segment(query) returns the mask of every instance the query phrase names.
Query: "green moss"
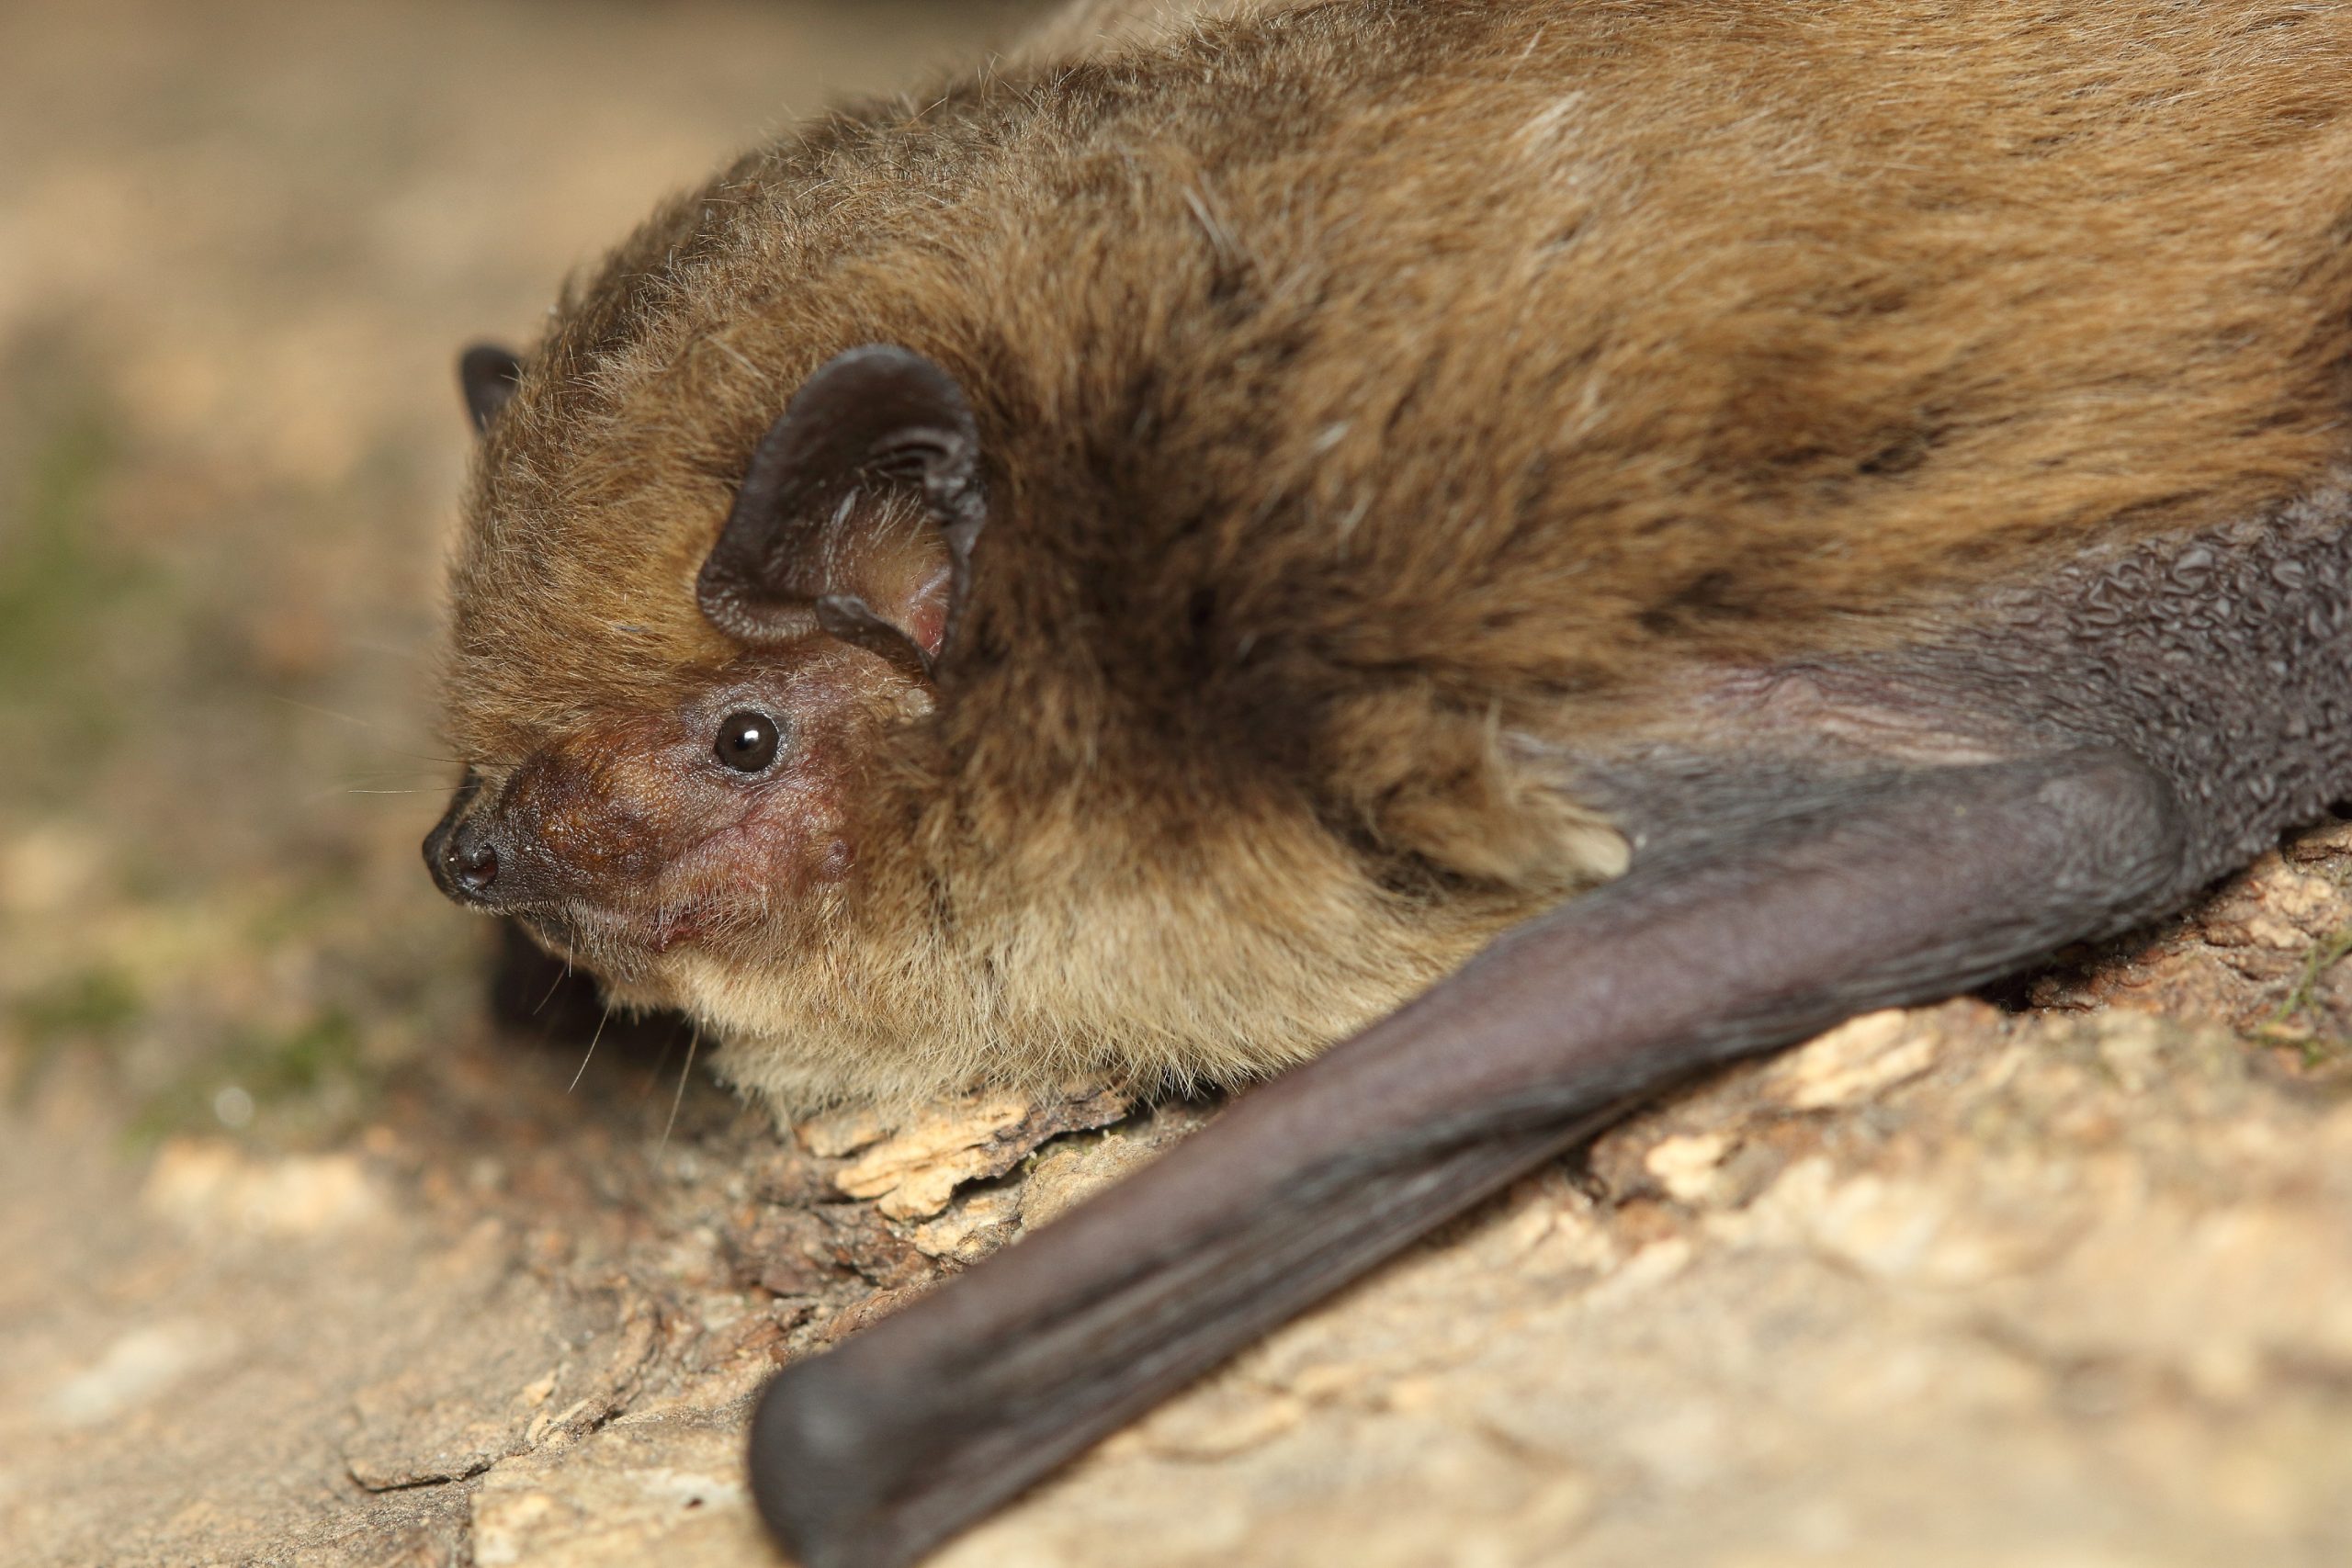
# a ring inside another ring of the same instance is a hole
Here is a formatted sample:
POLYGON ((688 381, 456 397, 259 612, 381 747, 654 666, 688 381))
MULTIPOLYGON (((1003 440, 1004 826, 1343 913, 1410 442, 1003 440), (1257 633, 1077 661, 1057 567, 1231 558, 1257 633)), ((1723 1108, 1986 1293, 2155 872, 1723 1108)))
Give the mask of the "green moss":
POLYGON ((36 1045, 69 1038, 111 1039, 137 1020, 142 1011, 141 998, 129 977, 117 970, 99 966, 71 975, 17 999, 11 1010, 17 1028, 36 1045))
MULTIPOLYGON (((2283 1031, 2294 1025, 2299 1018, 2318 1013, 2315 992, 2318 981, 2328 970, 2352 953, 2352 928, 2318 940, 2307 953, 2296 980, 2269 1021, 2273 1029, 2283 1031)), ((2317 1068, 2352 1055, 2352 1041, 2340 1036, 2314 1032, 2306 1035, 2299 1031, 2288 1041, 2300 1052, 2305 1067, 2317 1068)))
POLYGON ((288 1128, 330 1135, 371 1094, 377 1077, 363 1058, 359 1025, 342 1009, 328 1009, 290 1031, 242 1037, 146 1100, 126 1132, 134 1147, 145 1147, 173 1134, 220 1128, 220 1098, 226 1089, 241 1091, 255 1112, 277 1111, 288 1128))
POLYGON ((330 1009, 302 1026, 274 1040, 261 1040, 237 1058, 239 1084, 265 1105, 314 1093, 337 1076, 355 1079, 361 1076, 358 1027, 341 1009, 330 1009))
POLYGON ((153 638, 152 607, 135 602, 151 576, 112 542, 100 522, 105 491, 119 461, 119 443, 108 417, 86 405, 36 427, 13 483, 0 482, 0 749, 10 758, 8 792, 37 806, 59 806, 85 785, 92 770, 134 732, 117 671, 125 637, 153 638), (143 621, 134 633, 125 620, 136 611, 143 621))
POLYGON ((8 1081, 8 1099, 21 1106, 60 1055, 74 1044, 88 1044, 109 1050, 143 1014, 143 1001, 130 977, 110 967, 94 967, 59 978, 11 1001, 6 1015, 23 1053, 8 1081))
POLYGON ((36 446, 17 493, 4 499, 9 513, 0 531, 0 680, 27 682, 59 671, 85 643, 95 611, 123 586, 127 573, 98 547, 95 531, 97 498, 116 455, 116 445, 105 418, 87 410, 68 417, 36 446))

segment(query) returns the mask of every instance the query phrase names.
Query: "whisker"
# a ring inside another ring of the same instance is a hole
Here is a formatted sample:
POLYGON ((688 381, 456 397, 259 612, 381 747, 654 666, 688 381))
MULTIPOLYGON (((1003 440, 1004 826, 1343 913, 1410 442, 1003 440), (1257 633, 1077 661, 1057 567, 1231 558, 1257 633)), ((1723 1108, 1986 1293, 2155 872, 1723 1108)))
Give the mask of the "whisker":
POLYGON ((532 1016, 537 1017, 546 1007, 571 975, 569 953, 568 949, 565 967, 552 978, 549 986, 538 1002, 532 1010, 532 1016))
POLYGON ((686 1023, 685 1019, 673 1020, 671 1029, 665 1034, 660 1055, 649 1070, 645 1083, 639 1093, 639 1099, 648 1097, 655 1087, 675 1045, 677 1035, 686 1023))
MULTIPOLYGON (((269 700, 303 713, 330 719, 381 738, 390 737, 391 727, 380 721, 370 720, 273 693, 268 694, 269 700)), ((464 759, 396 748, 396 754, 411 760, 460 767, 466 763, 464 759)))
POLYGON ((690 1034, 685 1061, 682 1069, 677 1090, 656 1155, 657 1161, 665 1150, 677 1119, 694 1064, 699 1042, 699 1031, 697 1027, 690 1034))
POLYGON ((611 1005, 607 1004, 584 1054, 581 1064, 566 1091, 568 1095, 576 1090, 603 1032, 614 1010, 611 1005))
POLYGON ((396 658, 409 662, 421 664, 428 661, 426 654, 419 648, 399 645, 365 638, 350 637, 343 639, 343 646, 349 649, 396 658))
POLYGON ((352 795, 436 795, 437 791, 417 788, 377 788, 353 784, 337 784, 323 786, 300 798, 297 804, 305 808, 317 806, 320 802, 352 795))
POLYGON ((386 727, 380 723, 311 704, 273 693, 268 694, 271 700, 300 711, 332 719, 369 732, 381 733, 386 727))

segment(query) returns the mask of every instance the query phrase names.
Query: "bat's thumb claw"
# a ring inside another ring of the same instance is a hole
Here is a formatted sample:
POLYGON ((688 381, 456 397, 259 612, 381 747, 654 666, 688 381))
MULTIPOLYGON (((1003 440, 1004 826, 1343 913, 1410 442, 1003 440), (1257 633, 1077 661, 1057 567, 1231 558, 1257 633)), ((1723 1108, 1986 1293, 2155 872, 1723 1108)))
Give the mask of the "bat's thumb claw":
POLYGON ((749 1460, 752 1494, 762 1517, 802 1568, 895 1568, 911 1559, 892 1539, 882 1492, 896 1467, 878 1452, 873 1410, 854 1379, 839 1376, 831 1356, 819 1356, 789 1367, 772 1381, 761 1399, 752 1427, 749 1460))

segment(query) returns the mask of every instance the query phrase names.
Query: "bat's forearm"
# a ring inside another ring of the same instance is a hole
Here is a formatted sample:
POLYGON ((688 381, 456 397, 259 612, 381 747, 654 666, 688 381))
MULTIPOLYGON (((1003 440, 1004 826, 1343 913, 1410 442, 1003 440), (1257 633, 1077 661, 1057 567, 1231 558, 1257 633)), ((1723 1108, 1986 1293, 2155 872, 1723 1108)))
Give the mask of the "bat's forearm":
MULTIPOLYGON (((993 1277, 994 1289, 967 1293, 969 1277, 902 1315, 909 1330, 855 1357, 833 1352, 788 1369, 764 1397, 753 1430, 752 1466, 760 1509, 805 1568, 883 1568, 910 1562, 1234 1353, 1462 1209, 1590 1134, 1589 1125, 1537 1127, 1396 1162, 1338 1190, 1257 1204, 1254 1221, 1189 1234, 1174 1255, 1152 1244, 1178 1235, 1111 1240, 1073 1232, 1055 1256, 993 1277), (1151 1261, 1138 1268, 1126 1240, 1151 1247, 1151 1261), (915 1323, 911 1312, 934 1304, 941 1310, 915 1323)), ((1216 1179, 1189 1196, 1232 1201, 1216 1179)), ((1139 1223, 1164 1224, 1147 1201, 1139 1223)))
POLYGON ((1935 997, 1995 976, 2057 944, 2125 924, 2170 886, 2180 836, 2169 793, 2154 773, 2117 752, 1905 774, 1836 787, 1722 848, 1689 843, 1501 941, 1448 984, 1307 1067, 1246 1098, 1200 1138, 933 1298, 776 1380, 754 1432, 753 1476, 762 1509, 810 1568, 882 1568, 910 1560, 1238 1348, 1517 1175, 1575 1144, 1645 1095, 1727 1057, 1787 1043, 1860 1009, 1935 997))

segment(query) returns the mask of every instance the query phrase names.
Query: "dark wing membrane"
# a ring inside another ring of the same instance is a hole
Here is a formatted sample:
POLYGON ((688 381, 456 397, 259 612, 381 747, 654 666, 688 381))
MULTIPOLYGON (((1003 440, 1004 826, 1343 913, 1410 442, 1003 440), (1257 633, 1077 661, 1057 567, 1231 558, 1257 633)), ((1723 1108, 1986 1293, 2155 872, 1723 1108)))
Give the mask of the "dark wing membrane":
POLYGON ((910 1562, 1289 1317, 1659 1090, 1727 1059, 1791 1043, 1859 1010, 1939 998, 2001 976, 2065 942, 2120 931, 2177 893, 2181 829, 2169 785, 2131 754, 2091 750, 1985 765, 1895 772, 1792 795, 1784 773, 1758 787, 1775 813, 1717 842, 1694 837, 1652 846, 1622 879, 1509 933, 1447 983, 1317 1061, 1253 1093, 1152 1168, 834 1351, 787 1369, 772 1384, 756 1416, 751 1468, 760 1509, 806 1568, 888 1568, 910 1562))

